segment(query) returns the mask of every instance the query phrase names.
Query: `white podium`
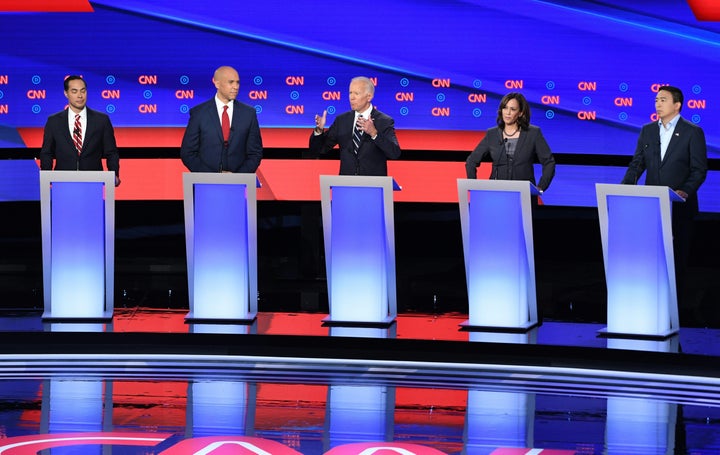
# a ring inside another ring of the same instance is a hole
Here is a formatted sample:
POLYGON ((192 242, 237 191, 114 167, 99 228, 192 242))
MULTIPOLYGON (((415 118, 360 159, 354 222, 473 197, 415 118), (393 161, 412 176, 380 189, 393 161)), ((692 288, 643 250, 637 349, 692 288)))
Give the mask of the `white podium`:
POLYGON ((227 173, 183 173, 184 208, 189 299, 189 311, 186 321, 213 323, 238 322, 252 323, 257 316, 257 223, 256 188, 259 184, 255 174, 227 173))
POLYGON ((399 189, 391 177, 377 176, 336 176, 320 175, 321 198, 329 305, 329 315, 323 323, 342 325, 391 325, 397 314, 396 291, 393 189, 399 189))
POLYGON ((43 319, 64 320, 97 320, 112 319, 114 308, 114 211, 115 173, 107 171, 40 171, 40 188, 43 270, 44 308, 43 319))
POLYGON ((538 324, 531 203, 531 194, 537 194, 537 188, 528 181, 458 179, 458 194, 468 295, 469 319, 460 325, 466 330, 527 331, 538 324))
POLYGON ((607 328, 600 332, 607 336, 665 338, 676 333, 679 328, 671 214, 671 202, 683 200, 669 187, 642 185, 596 184, 596 189, 607 291, 607 328))

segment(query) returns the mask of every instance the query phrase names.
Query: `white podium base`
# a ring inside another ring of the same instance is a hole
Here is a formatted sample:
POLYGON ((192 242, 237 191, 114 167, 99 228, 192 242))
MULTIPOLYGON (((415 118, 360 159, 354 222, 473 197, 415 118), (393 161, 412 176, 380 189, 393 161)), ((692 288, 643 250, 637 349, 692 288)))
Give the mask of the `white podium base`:
POLYGON ((388 315, 386 318, 375 321, 348 321, 333 319, 329 316, 322 320, 322 325, 327 326, 334 326, 357 327, 371 327, 384 328, 389 327, 395 323, 395 319, 394 315, 388 315))
POLYGON ((525 323, 512 326, 492 326, 472 325, 469 319, 459 324, 461 331, 493 332, 525 333, 540 325, 540 322, 536 321, 529 321, 525 323))

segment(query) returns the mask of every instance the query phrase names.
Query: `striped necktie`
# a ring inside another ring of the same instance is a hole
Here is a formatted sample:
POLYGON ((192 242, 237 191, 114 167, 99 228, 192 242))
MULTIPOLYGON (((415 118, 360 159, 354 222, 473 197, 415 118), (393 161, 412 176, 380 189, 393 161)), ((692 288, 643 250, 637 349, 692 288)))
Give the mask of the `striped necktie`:
POLYGON ((82 130, 80 120, 80 114, 76 114, 75 119, 73 131, 73 141, 79 155, 81 154, 82 148, 82 130))
MULTIPOLYGON (((361 140, 362 132, 358 129, 357 122, 356 123, 353 133, 353 150, 356 155, 358 152, 361 140)), ((362 116, 359 116, 358 119, 362 118, 362 116)))

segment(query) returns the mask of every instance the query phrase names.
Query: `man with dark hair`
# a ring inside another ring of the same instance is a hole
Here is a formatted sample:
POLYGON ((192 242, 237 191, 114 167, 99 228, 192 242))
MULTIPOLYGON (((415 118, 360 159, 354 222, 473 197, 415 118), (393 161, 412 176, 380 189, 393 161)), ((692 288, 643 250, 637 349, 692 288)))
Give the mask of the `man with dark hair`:
POLYGON ((115 185, 119 186, 119 154, 112 125, 109 118, 106 114, 91 109, 86 106, 87 98, 87 84, 81 76, 71 75, 64 80, 64 93, 69 102, 67 108, 50 116, 46 122, 40 156, 41 170, 51 170, 55 161, 54 170, 84 170, 103 171, 102 158, 106 160, 107 170, 115 172, 115 185))
POLYGON ((684 119, 680 114, 684 99, 681 89, 671 86, 660 86, 655 99, 655 107, 658 120, 647 124, 642 127, 634 155, 622 181, 623 184, 636 184, 645 171, 645 185, 668 186, 686 201, 672 204, 672 218, 676 274, 679 303, 687 287, 685 275, 689 259, 694 219, 699 210, 697 191, 706 178, 707 168, 707 150, 704 132, 700 127, 684 119))

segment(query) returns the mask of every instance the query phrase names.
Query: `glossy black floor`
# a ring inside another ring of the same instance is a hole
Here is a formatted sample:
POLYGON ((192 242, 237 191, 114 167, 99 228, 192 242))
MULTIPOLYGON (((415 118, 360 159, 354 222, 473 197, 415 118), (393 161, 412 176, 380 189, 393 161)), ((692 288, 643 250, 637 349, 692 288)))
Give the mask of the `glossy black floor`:
POLYGON ((377 330, 327 328, 321 322, 328 310, 318 203, 260 202, 258 228, 260 314, 253 326, 186 325, 187 287, 181 201, 118 201, 116 213, 116 316, 110 324, 46 324, 41 320, 42 284, 39 202, 0 203, 0 438, 0 453, 4 453, 3 437, 14 443, 83 432, 90 442, 67 442, 70 453, 101 452, 98 444, 113 445, 112 453, 223 453, 222 444, 255 444, 270 453, 356 453, 379 444, 417 453, 714 453, 720 452, 720 313, 716 309, 720 294, 720 250, 714 239, 720 223, 716 216, 704 213, 697 225, 691 260, 691 281, 683 301, 680 334, 665 341, 613 340, 597 336, 605 321, 605 288, 598 222, 593 209, 540 207, 534 218, 538 302, 543 324, 527 334, 476 334, 458 330, 467 313, 458 208, 452 205, 395 204, 399 318, 393 327, 377 330))

